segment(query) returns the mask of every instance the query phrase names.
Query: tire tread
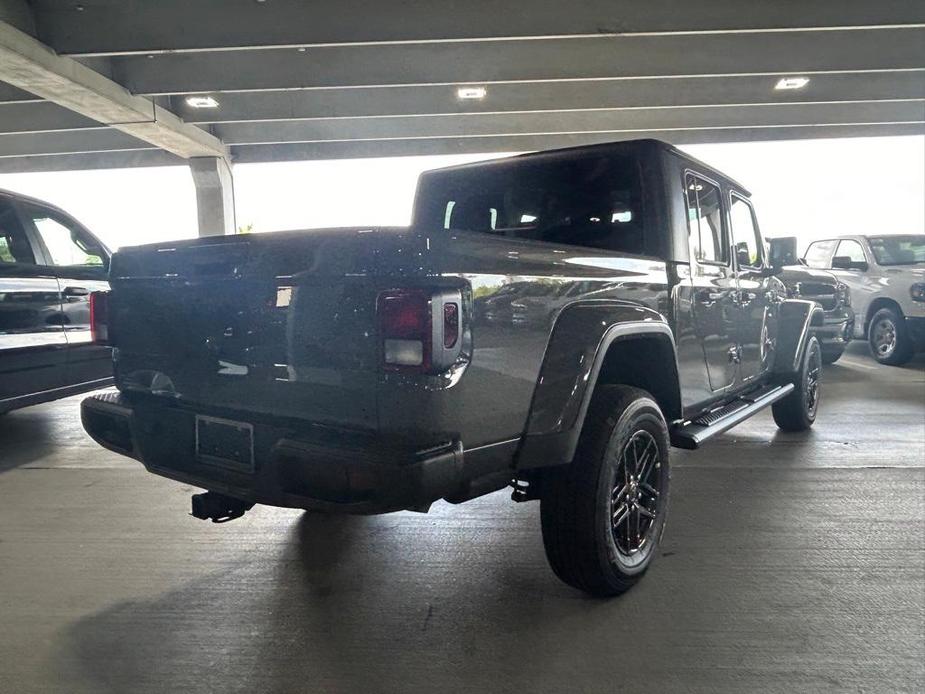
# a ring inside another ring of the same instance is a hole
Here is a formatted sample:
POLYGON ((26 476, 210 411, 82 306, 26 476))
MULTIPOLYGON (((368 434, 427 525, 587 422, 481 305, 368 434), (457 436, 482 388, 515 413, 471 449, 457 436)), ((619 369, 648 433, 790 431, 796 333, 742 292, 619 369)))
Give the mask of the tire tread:
POLYGON ((641 398, 652 400, 651 395, 640 389, 627 386, 600 386, 596 390, 588 410, 573 463, 551 471, 541 503, 541 516, 544 544, 549 563, 556 576, 569 585, 596 596, 612 596, 623 592, 635 584, 643 572, 611 582, 604 575, 595 542, 596 494, 602 461, 613 431, 626 407, 641 398))

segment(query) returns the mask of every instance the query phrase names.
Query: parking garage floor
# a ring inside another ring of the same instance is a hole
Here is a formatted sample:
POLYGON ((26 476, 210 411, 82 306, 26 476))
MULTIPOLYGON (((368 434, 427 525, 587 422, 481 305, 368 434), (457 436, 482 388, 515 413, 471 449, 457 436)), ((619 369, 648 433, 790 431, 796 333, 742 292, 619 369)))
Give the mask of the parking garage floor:
POLYGON ((777 434, 769 413, 756 417, 702 451, 675 453, 671 513, 661 555, 640 585, 621 598, 605 601, 588 598, 559 583, 545 564, 539 530, 538 504, 512 504, 504 491, 460 506, 437 503, 430 514, 402 513, 376 517, 328 517, 263 507, 225 526, 205 523, 187 516, 190 488, 146 474, 141 467, 98 448, 80 430, 77 397, 0 417, 0 692, 253 691, 257 692, 542 691, 921 691, 925 684, 925 546, 925 357, 904 368, 879 367, 857 343, 840 362, 826 370, 820 417, 807 435, 777 434))

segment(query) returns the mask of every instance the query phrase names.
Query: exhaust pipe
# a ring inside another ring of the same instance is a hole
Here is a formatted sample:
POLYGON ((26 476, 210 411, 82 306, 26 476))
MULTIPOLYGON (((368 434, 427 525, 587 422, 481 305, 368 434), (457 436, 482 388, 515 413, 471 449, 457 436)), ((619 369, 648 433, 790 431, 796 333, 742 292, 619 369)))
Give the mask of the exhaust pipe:
POLYGON ((197 519, 210 520, 215 523, 223 523, 243 516, 245 512, 251 509, 256 504, 214 492, 206 492, 192 495, 191 504, 191 515, 197 519))

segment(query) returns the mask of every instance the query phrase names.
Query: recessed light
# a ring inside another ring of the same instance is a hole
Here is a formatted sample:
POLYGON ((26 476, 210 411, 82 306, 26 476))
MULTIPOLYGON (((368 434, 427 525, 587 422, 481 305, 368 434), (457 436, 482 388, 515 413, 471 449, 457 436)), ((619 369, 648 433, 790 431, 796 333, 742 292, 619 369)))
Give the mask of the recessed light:
POLYGON ((484 87, 479 86, 477 87, 461 87, 457 89, 457 98, 468 100, 481 99, 485 98, 488 90, 484 87))
POLYGON ((186 98, 186 102, 190 107, 199 109, 204 108, 216 108, 219 106, 219 102, 212 96, 191 96, 186 98))
POLYGON ((806 77, 784 77, 779 79, 775 86, 775 90, 787 90, 800 89, 804 87, 809 83, 810 79, 806 77))

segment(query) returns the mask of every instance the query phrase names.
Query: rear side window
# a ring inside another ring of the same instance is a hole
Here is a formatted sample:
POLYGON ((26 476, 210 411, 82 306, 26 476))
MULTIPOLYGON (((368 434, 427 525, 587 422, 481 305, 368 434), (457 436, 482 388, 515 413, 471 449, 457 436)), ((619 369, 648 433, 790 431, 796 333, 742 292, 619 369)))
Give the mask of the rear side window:
POLYGON ((907 265, 925 262, 925 233, 916 235, 891 236, 883 237, 872 237, 868 239, 870 247, 878 263, 885 266, 900 265, 907 265))
POLYGON ((724 264, 728 263, 728 249, 722 222, 722 197, 719 188, 714 184, 692 174, 686 174, 685 179, 689 232, 696 259, 702 262, 724 264))
POLYGON ((588 247, 634 254, 644 254, 646 250, 643 207, 638 162, 630 157, 610 156, 584 157, 549 161, 517 160, 467 169, 426 174, 421 183, 415 216, 415 225, 425 228, 476 232, 562 244, 588 247))
POLYGON ((814 268, 824 269, 829 267, 829 260, 837 241, 833 240, 827 240, 825 241, 818 241, 811 244, 808 248, 804 256, 804 261, 807 266, 814 268))
POLYGON ((0 197, 0 264, 34 264, 35 260, 31 247, 20 223, 14 208, 8 199, 0 197))
POLYGON ((33 224, 49 254, 52 265, 62 267, 104 268, 106 254, 96 241, 90 237, 72 221, 53 211, 35 205, 26 206, 26 214, 33 224))

